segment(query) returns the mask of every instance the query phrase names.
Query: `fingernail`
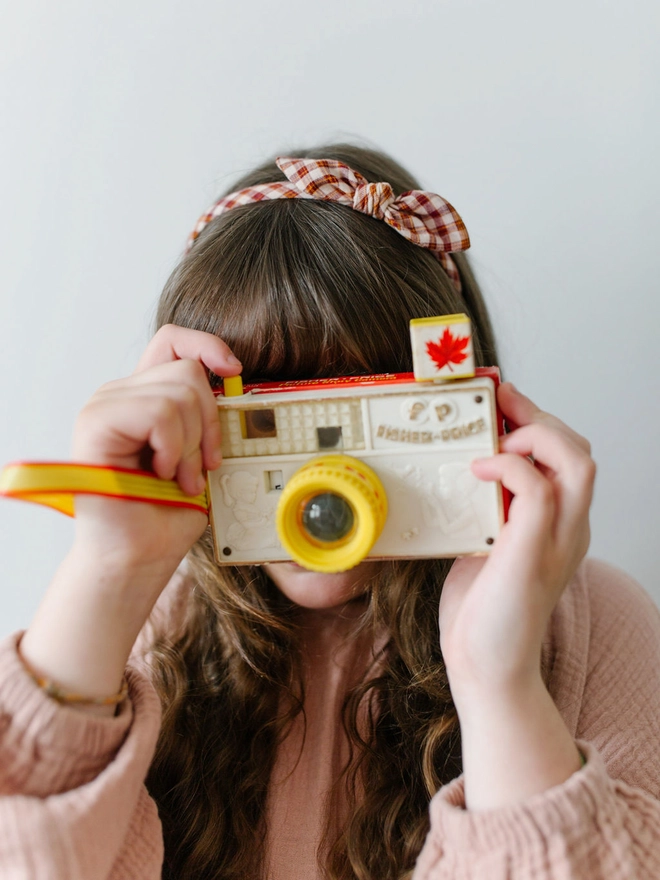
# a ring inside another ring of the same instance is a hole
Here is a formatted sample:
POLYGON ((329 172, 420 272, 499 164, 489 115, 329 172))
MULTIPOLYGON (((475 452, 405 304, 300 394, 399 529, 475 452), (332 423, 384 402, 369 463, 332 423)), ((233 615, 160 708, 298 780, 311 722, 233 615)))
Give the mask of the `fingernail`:
POLYGON ((230 354, 227 357, 227 361, 229 364, 241 366, 241 363, 239 359, 234 356, 236 355, 230 354))
POLYGON ((200 475, 197 479, 197 494, 201 494, 204 492, 206 485, 206 481, 204 476, 200 475))
POLYGON ((510 382, 509 382, 511 389, 513 392, 518 394, 520 393, 514 383, 510 382))

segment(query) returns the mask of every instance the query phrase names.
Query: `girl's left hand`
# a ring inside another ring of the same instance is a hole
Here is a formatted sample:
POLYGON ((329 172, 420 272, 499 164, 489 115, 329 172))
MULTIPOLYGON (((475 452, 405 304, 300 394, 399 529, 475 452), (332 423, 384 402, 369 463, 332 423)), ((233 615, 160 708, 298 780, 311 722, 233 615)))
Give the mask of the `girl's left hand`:
POLYGON ((457 559, 445 581, 440 603, 440 630, 441 646, 454 699, 495 690, 513 690, 539 677, 541 645, 552 611, 588 549, 590 536, 588 517, 596 470, 588 441, 515 390, 510 382, 499 387, 498 402, 507 420, 517 427, 500 441, 500 454, 473 462, 472 469, 477 478, 489 481, 498 480, 515 495, 508 518, 489 557, 465 557, 457 559))

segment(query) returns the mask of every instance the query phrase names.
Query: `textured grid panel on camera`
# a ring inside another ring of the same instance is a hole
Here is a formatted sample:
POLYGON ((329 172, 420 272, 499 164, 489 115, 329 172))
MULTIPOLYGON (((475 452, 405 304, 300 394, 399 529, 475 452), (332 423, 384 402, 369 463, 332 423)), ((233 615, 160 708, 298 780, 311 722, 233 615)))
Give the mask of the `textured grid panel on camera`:
POLYGON ((359 398, 338 398, 318 401, 297 402, 278 404, 274 408, 277 437, 261 438, 244 438, 241 420, 241 412, 236 409, 219 409, 222 437, 222 457, 229 458, 318 452, 319 448, 317 428, 341 427, 342 450, 355 450, 364 449, 364 435, 360 402, 359 398))

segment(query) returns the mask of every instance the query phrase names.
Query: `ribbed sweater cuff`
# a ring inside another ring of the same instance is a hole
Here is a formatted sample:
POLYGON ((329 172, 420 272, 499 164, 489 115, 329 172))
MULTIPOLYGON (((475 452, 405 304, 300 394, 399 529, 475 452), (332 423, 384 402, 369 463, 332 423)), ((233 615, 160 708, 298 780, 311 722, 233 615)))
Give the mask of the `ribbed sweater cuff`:
MULTIPOLYGON (((61 789, 58 780, 68 788, 83 783, 86 778, 92 778, 107 764, 121 744, 131 724, 133 713, 130 698, 124 701, 115 717, 106 717, 87 714, 61 704, 44 694, 26 671, 18 654, 17 645, 22 633, 18 632, 0 641, 0 712, 1 762, 0 787, 5 790, 18 787, 20 793, 39 795, 41 790, 52 794, 61 789), (29 779, 35 779, 34 791, 29 779)), ((128 670, 129 687, 135 673, 128 670)))
POLYGON ((594 822, 598 814, 613 795, 611 783, 602 759, 595 748, 586 742, 577 741, 578 747, 586 759, 587 764, 563 783, 516 804, 488 810, 470 811, 465 809, 464 780, 461 776, 442 788, 431 801, 431 835, 442 850, 460 858, 463 853, 473 860, 497 850, 505 850, 513 860, 534 848, 545 848, 549 838, 559 835, 567 839, 584 834, 584 829, 594 822))

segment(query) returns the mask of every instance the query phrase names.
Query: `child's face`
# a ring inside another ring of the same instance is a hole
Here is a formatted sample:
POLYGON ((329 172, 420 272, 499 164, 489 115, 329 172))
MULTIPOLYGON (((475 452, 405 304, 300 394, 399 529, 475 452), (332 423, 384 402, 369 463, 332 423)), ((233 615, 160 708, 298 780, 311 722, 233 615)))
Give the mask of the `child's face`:
POLYGON ((380 566, 379 562, 365 562, 348 571, 334 574, 325 574, 306 570, 292 562, 264 564, 264 570, 282 593, 292 602, 304 608, 319 610, 339 609, 347 603, 365 594, 369 579, 376 574, 380 566))

